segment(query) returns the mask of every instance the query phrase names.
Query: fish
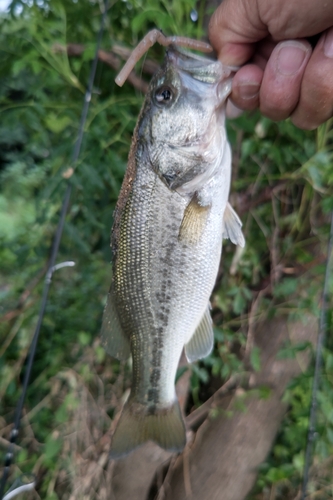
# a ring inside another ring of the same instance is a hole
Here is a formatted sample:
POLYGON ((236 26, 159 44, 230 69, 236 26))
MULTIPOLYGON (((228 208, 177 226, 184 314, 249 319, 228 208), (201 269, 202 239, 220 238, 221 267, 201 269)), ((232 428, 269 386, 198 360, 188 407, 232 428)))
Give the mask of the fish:
POLYGON ((160 68, 151 80, 134 132, 126 172, 115 211, 111 236, 112 258, 112 280, 102 321, 102 344, 111 356, 123 361, 132 356, 133 363, 131 392, 124 406, 113 436, 111 446, 111 458, 120 458, 150 440, 166 450, 177 453, 182 451, 186 443, 186 430, 175 392, 175 376, 183 348, 190 363, 209 355, 213 348, 214 338, 210 308, 210 297, 216 280, 222 249, 222 238, 230 238, 233 243, 243 246, 245 242, 239 218, 228 202, 231 172, 231 150, 226 136, 225 119, 226 100, 231 90, 231 70, 218 61, 170 45, 160 68))

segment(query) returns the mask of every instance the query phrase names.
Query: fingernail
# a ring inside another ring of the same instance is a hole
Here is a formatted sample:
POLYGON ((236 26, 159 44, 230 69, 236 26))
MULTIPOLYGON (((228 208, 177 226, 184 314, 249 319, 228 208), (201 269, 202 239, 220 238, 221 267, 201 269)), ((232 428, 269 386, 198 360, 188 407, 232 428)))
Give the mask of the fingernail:
POLYGON ((239 96, 243 99, 247 100, 255 98, 259 93, 259 88, 261 87, 257 84, 259 83, 243 82, 245 83, 240 83, 238 84, 238 88, 239 96))
POLYGON ((279 73, 286 76, 291 76, 297 73, 301 67, 308 51, 308 48, 301 43, 294 41, 288 41, 286 42, 282 42, 277 56, 277 68, 279 73))
POLYGON ((333 28, 330 28, 327 32, 325 37, 324 46, 324 54, 327 56, 325 57, 333 58, 333 28))
POLYGON ((234 105, 230 99, 227 100, 226 111, 226 116, 231 119, 238 118, 244 111, 234 105))

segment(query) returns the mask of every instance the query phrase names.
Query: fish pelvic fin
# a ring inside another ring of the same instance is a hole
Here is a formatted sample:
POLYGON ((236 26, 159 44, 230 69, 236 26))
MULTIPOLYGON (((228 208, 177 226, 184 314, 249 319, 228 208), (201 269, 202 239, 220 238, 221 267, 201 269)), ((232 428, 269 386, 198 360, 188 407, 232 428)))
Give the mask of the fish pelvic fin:
POLYGON ((223 221, 224 225, 223 234, 223 238, 229 238, 233 243, 242 247, 246 246, 245 245, 245 239, 241 229, 242 223, 236 212, 234 210, 229 203, 227 203, 224 214, 223 221))
POLYGON ((163 409, 155 407, 151 408, 145 405, 136 402, 130 399, 125 405, 114 433, 111 445, 110 458, 117 459, 126 455, 144 443, 151 440, 167 451, 175 452, 181 452, 186 444, 186 435, 184 423, 177 400, 169 407, 163 409))
POLYGON ((178 237, 180 241, 192 245, 194 245, 198 243, 204 231, 211 206, 201 206, 198 199, 197 194, 194 194, 190 202, 186 208, 184 214, 182 222, 180 228, 178 237))

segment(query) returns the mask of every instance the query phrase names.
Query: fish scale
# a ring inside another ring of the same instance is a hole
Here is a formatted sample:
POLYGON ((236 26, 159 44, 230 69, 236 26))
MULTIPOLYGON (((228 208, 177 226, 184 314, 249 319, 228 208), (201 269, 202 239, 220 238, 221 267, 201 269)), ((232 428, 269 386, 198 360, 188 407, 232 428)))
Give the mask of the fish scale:
MULTIPOLYGON (((213 332, 209 309, 209 298, 215 282, 221 254, 223 235, 229 236, 235 243, 244 244, 240 221, 227 202, 229 191, 231 168, 231 157, 224 126, 224 106, 227 93, 219 91, 219 85, 226 73, 221 63, 185 53, 173 46, 168 52, 163 66, 152 80, 134 133, 127 170, 117 205, 112 235, 113 261, 113 276, 102 325, 102 341, 108 352, 116 358, 125 359, 131 354, 133 361, 132 383, 130 396, 124 407, 113 437, 111 456, 116 457, 124 455, 147 440, 153 440, 167 450, 180 451, 186 443, 185 429, 176 397, 174 383, 179 360, 184 346, 187 358, 191 362, 208 355, 213 346, 213 332)), ((223 80, 223 89, 227 88, 223 80)))

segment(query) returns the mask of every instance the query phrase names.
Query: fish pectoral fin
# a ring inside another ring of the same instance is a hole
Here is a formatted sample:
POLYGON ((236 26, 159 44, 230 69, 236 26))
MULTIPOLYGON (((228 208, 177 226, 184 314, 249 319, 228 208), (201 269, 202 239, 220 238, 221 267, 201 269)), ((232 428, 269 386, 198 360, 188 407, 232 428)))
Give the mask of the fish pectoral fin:
POLYGON ((108 354, 117 359, 122 360, 128 359, 130 355, 130 344, 129 340, 125 335, 122 329, 116 307, 115 305, 112 291, 110 291, 107 298, 107 302, 104 311, 102 322, 101 334, 102 344, 108 354))
POLYGON ((205 228, 206 223, 210 208, 210 205, 206 206, 201 206, 195 193, 190 202, 185 209, 183 219, 180 228, 178 237, 180 241, 193 245, 197 243, 200 239, 202 235, 205 228))
POLYGON ((223 238, 228 238, 235 244, 244 247, 245 245, 245 239, 241 229, 242 223, 240 219, 229 203, 227 203, 224 214, 223 221, 224 226, 223 231, 223 238))
POLYGON ((137 447, 150 440, 156 443, 167 451, 181 452, 186 444, 186 437, 185 428, 177 399, 170 407, 160 409, 156 407, 152 408, 129 399, 125 405, 112 439, 111 445, 110 458, 119 458, 126 455, 137 447))
POLYGON ((213 349, 214 341, 214 336, 211 317, 210 312, 210 306, 208 306, 200 322, 193 335, 189 341, 185 346, 185 353, 188 361, 193 362, 197 360, 205 357, 209 355, 213 349))

